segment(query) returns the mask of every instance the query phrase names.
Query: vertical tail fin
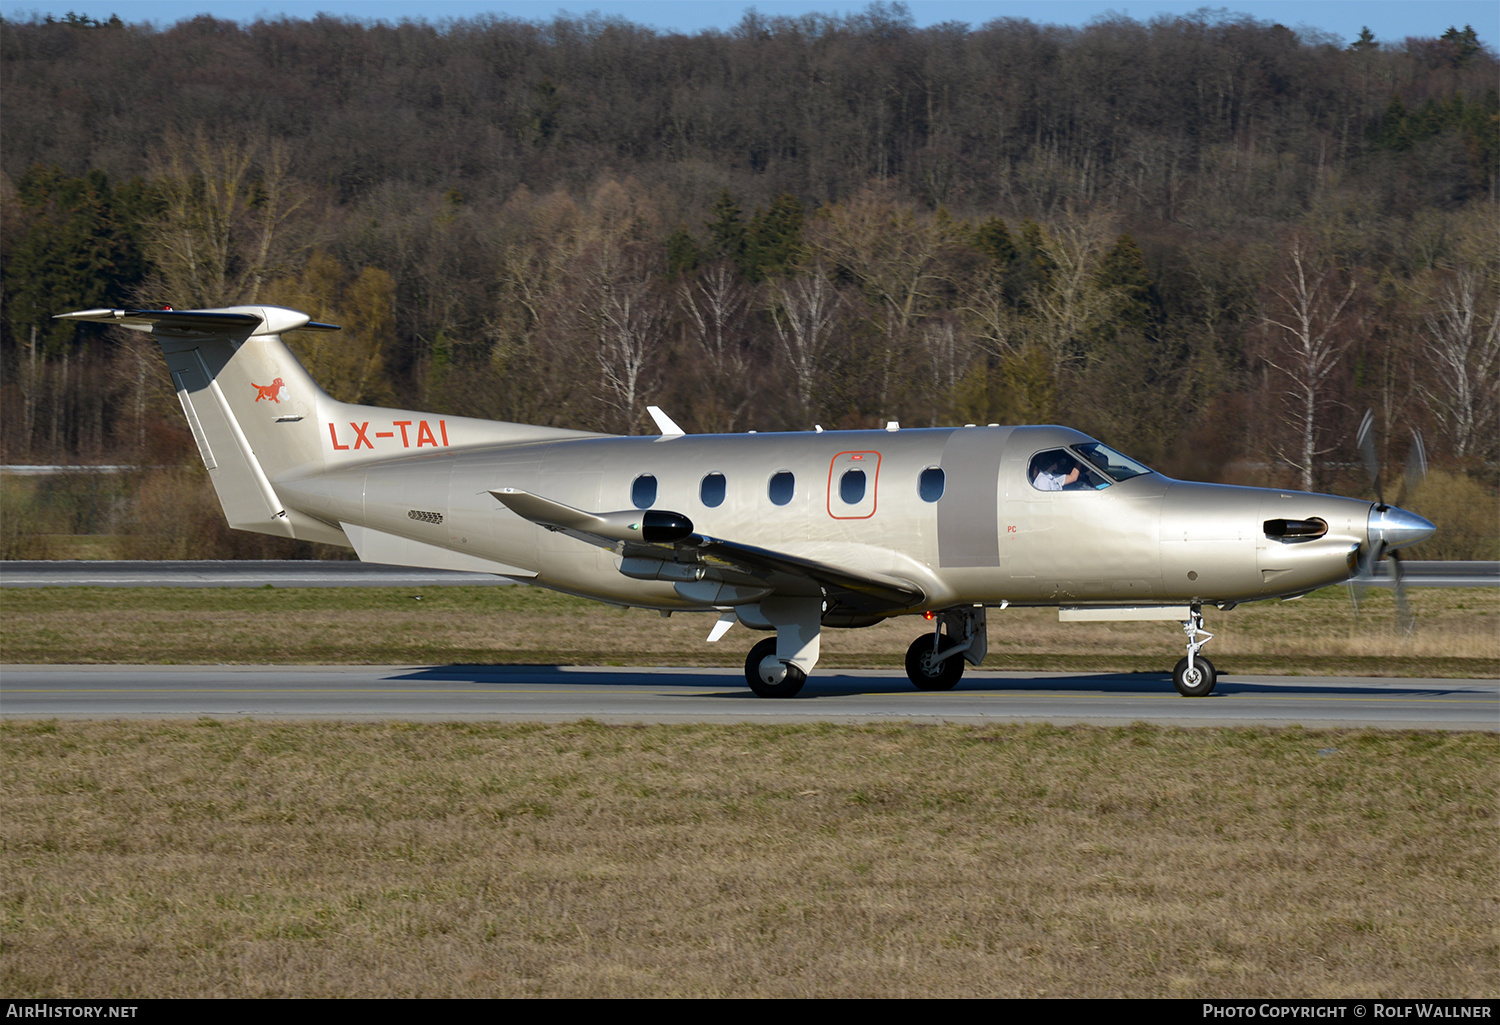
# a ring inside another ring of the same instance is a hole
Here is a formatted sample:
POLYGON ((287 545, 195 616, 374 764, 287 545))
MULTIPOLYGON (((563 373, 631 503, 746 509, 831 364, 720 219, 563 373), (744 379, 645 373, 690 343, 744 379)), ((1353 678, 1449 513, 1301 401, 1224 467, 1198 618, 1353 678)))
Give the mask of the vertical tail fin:
POLYGON ((303 488, 304 508, 287 503, 291 483, 329 471, 357 473, 364 464, 391 458, 432 456, 447 450, 590 437, 582 432, 341 403, 322 391, 283 343, 281 334, 294 330, 337 330, 336 326, 311 322, 307 314, 279 306, 243 306, 209 310, 100 309, 61 314, 59 318, 115 324, 152 334, 160 344, 186 416, 227 519, 236 528, 300 539, 350 545, 336 521, 318 517, 325 509, 303 488))
POLYGON ((159 341, 185 414, 229 524, 235 528, 339 544, 349 543, 338 529, 288 508, 277 495, 273 480, 320 471, 325 463, 320 442, 320 408, 330 402, 280 339, 283 332, 300 329, 336 330, 336 326, 313 323, 305 313, 281 307, 248 306, 204 311, 146 310, 94 310, 63 314, 62 318, 110 323, 150 333, 159 341))

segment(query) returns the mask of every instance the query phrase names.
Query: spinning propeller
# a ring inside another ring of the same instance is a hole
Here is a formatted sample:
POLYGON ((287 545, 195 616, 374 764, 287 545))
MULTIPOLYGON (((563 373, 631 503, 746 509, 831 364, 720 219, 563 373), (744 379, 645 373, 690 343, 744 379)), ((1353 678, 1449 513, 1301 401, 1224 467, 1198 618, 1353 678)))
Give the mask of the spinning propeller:
MULTIPOLYGON (((1374 436, 1373 410, 1366 410, 1355 439, 1364 466, 1371 479, 1377 502, 1370 515, 1368 527, 1368 543, 1360 548, 1357 574, 1352 584, 1361 590, 1373 579, 1375 563, 1387 557, 1391 564, 1398 621, 1403 633, 1409 634, 1415 625, 1403 584, 1399 548, 1415 543, 1430 535, 1435 528, 1424 519, 1385 502, 1381 478, 1381 467, 1374 436)), ((1419 485, 1427 473, 1427 458, 1420 432, 1414 431, 1397 502, 1401 501, 1419 485)))

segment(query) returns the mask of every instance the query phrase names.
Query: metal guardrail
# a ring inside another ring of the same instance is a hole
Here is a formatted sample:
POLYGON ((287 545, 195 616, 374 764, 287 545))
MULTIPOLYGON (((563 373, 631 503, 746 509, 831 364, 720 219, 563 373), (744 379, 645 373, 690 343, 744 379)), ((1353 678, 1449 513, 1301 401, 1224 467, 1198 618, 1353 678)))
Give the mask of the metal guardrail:
MULTIPOLYGON (((83 586, 104 587, 185 587, 189 588, 330 587, 499 586, 515 581, 489 574, 390 566, 353 561, 242 560, 238 561, 18 561, 0 562, 0 588, 83 586)), ((1402 563, 1404 584, 1414 587, 1500 587, 1500 562, 1407 561, 1402 563)), ((1388 561, 1377 564, 1370 586, 1391 586, 1393 582, 1388 561)))
POLYGON ((137 465, 78 465, 2 464, 0 468, 0 475, 27 476, 45 476, 79 474, 107 474, 131 472, 145 468, 137 465))
POLYGON ((391 566, 356 561, 274 560, 97 561, 79 560, 71 561, 0 561, 0 588, 89 586, 100 587, 258 588, 267 586, 283 588, 456 586, 494 586, 514 584, 512 580, 488 574, 391 566))

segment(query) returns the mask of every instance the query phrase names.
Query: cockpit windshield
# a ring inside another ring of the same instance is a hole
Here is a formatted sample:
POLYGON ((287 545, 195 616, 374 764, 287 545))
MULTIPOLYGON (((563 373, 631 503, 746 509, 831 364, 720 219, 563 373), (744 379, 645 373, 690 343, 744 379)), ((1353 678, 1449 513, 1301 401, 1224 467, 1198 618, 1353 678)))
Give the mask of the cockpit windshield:
POLYGON ((1073 446, 1073 449, 1081 455, 1096 468, 1102 471, 1117 482, 1151 473, 1151 469, 1097 441, 1073 446))
POLYGON ((1028 471, 1028 478, 1035 489, 1042 491, 1094 491, 1106 489, 1115 483, 1153 472, 1149 468, 1098 442, 1092 442, 1065 449, 1054 449, 1041 452, 1032 457, 1028 471))

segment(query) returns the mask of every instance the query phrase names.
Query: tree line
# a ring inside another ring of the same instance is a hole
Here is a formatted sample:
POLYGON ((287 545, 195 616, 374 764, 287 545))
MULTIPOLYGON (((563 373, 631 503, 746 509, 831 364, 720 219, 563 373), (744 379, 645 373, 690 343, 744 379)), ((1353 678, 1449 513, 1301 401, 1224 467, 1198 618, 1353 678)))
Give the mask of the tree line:
POLYGON ((1422 39, 1341 42, 1222 12, 1140 22, 1114 17, 1074 30, 1013 20, 917 29, 901 5, 876 4, 856 16, 772 18, 751 12, 730 32, 662 33, 614 19, 370 24, 326 17, 235 24, 202 17, 162 30, 83 18, 0 22, 1 345, 3 461, 111 461, 169 465, 192 451, 156 356, 135 337, 51 321, 55 311, 127 303, 286 303, 346 326, 341 335, 293 340, 310 371, 338 398, 619 432, 650 431, 645 404, 664 404, 690 430, 728 431, 979 422, 1067 421, 1175 474, 1322 488, 1348 484, 1357 414, 1375 407, 1391 465, 1419 429, 1436 464, 1492 485, 1500 449, 1500 245, 1496 241, 1500 124, 1496 55, 1465 26, 1422 39))

